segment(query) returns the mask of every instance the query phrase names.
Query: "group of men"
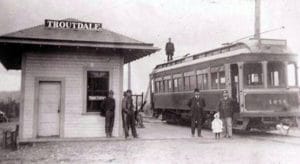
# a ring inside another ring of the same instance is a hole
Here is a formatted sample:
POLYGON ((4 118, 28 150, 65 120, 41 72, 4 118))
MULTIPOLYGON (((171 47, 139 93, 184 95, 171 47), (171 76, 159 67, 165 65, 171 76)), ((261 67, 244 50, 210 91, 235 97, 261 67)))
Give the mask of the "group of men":
MULTIPOLYGON (((135 122, 135 113, 133 103, 132 95, 132 91, 131 90, 127 90, 124 94, 124 97, 122 101, 122 115, 123 125, 125 136, 125 138, 128 138, 129 134, 129 129, 131 129, 132 135, 135 138, 139 137, 138 136, 136 131, 135 122)), ((103 108, 105 111, 105 127, 106 137, 110 138, 111 136, 112 138, 112 134, 114 122, 115 100, 113 97, 113 91, 109 91, 109 93, 108 97, 104 100, 103 104, 103 108)))
MULTIPOLYGON (((205 115, 204 114, 204 109, 206 105, 205 101, 200 95, 199 89, 196 88, 194 91, 194 97, 192 97, 189 101, 187 105, 190 107, 192 116, 191 117, 191 132, 193 137, 195 134, 196 125, 197 125, 198 137, 202 137, 201 133, 202 125, 205 120, 204 119, 205 115)), ((224 90, 226 91, 223 91, 223 96, 220 100, 217 107, 217 111, 220 113, 220 117, 223 121, 225 137, 227 138, 231 138, 232 136, 232 122, 233 112, 234 102, 229 96, 228 91, 224 90)))
MULTIPOLYGON (((195 136, 195 131, 197 126, 198 137, 202 137, 201 133, 202 125, 205 120, 204 109, 206 105, 204 98, 200 96, 199 88, 194 90, 194 96, 189 100, 187 104, 191 110, 191 132, 192 136, 195 136)), ((122 114, 123 126, 126 139, 129 135, 129 129, 131 129, 132 135, 136 139, 138 136, 136 131, 135 122, 135 113, 133 103, 132 94, 132 90, 128 90, 124 93, 124 97, 122 101, 122 114)), ((232 138, 232 126, 233 106, 234 102, 229 96, 227 91, 223 91, 223 96, 218 105, 218 112, 220 113, 220 117, 223 121, 225 137, 232 138)), ((104 100, 103 105, 105 112, 105 131, 107 137, 112 137, 113 125, 114 121, 115 101, 113 97, 113 91, 109 91, 109 96, 104 100)))

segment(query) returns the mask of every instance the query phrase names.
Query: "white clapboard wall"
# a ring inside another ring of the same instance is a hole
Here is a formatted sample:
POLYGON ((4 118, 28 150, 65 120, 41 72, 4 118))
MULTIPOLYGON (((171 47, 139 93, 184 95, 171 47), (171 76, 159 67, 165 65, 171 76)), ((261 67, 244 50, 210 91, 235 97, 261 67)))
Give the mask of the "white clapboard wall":
POLYGON ((77 52, 72 54, 65 52, 27 52, 23 58, 22 68, 24 68, 22 75, 23 75, 23 105, 22 103, 23 108, 21 112, 21 140, 31 139, 36 137, 35 135, 37 130, 34 125, 38 123, 37 122, 34 117, 35 91, 35 80, 38 77, 55 77, 64 78, 65 82, 65 101, 64 103, 65 109, 63 113, 65 121, 61 122, 63 128, 64 134, 60 134, 63 138, 74 137, 100 137, 105 136, 105 123, 104 117, 94 114, 87 114, 84 110, 84 94, 86 94, 86 90, 84 88, 84 77, 85 69, 95 69, 101 71, 102 68, 111 70, 110 76, 110 89, 115 90, 116 108, 116 114, 113 135, 118 136, 121 131, 121 120, 120 113, 123 85, 123 58, 117 56, 106 56, 87 53, 83 53, 77 52))

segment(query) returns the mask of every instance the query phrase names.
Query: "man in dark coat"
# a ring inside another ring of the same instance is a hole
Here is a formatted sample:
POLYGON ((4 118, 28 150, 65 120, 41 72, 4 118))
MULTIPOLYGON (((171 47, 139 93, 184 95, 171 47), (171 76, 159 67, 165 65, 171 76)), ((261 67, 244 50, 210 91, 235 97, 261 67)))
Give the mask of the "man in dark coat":
POLYGON ((171 38, 169 38, 169 40, 166 44, 165 49, 167 57, 167 61, 171 61, 173 58, 174 53, 175 49, 174 45, 171 41, 171 38))
POLYGON ((127 90, 126 93, 126 95, 122 101, 122 110, 124 114, 124 127, 125 137, 126 139, 129 135, 129 128, 131 129, 133 137, 136 138, 138 137, 137 134, 135 126, 135 120, 134 109, 132 97, 132 92, 131 90, 127 90))
POLYGON ((112 90, 110 90, 109 93, 108 97, 104 100, 103 105, 105 112, 105 127, 106 137, 112 137, 112 134, 114 122, 115 103, 115 99, 113 98, 113 94, 114 94, 112 90))
POLYGON ((231 138, 232 136, 232 119, 233 115, 234 101, 230 98, 229 97, 228 91, 224 91, 223 93, 223 97, 220 101, 218 105, 218 110, 220 113, 220 117, 223 121, 223 122, 225 137, 231 138))
POLYGON ((204 107, 206 106, 205 101, 204 99, 200 97, 200 94, 199 89, 196 88, 194 91, 194 97, 192 97, 189 101, 187 105, 190 107, 192 115, 191 118, 191 132, 194 137, 195 133, 195 129, 197 123, 198 137, 202 137, 201 135, 202 123, 204 115, 203 110, 204 107))

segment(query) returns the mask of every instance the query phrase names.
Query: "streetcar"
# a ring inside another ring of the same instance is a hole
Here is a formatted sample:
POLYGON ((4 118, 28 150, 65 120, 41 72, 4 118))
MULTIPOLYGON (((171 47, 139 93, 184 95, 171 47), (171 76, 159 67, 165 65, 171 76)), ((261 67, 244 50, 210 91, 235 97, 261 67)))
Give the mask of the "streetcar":
POLYGON ((252 128, 261 129, 269 129, 274 127, 281 122, 290 126, 297 126, 300 118, 300 102, 298 74, 298 56, 288 49, 286 40, 272 39, 252 39, 231 44, 215 49, 192 55, 187 56, 157 65, 150 75, 151 106, 154 112, 157 116, 161 114, 164 121, 171 122, 190 121, 191 115, 187 102, 193 95, 194 88, 198 88, 206 103, 205 112, 206 123, 209 127, 210 118, 217 110, 217 105, 222 96, 223 91, 227 90, 230 96, 235 102, 233 118, 233 129, 248 130, 252 128))

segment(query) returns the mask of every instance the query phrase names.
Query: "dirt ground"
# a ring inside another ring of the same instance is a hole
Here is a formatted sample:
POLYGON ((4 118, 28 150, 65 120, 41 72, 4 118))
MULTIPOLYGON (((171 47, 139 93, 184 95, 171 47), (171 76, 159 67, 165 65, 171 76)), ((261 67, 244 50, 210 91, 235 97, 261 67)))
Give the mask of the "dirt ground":
POLYGON ((126 140, 123 138, 119 138, 97 141, 85 141, 38 143, 31 145, 24 145, 17 151, 6 150, 0 149, 0 163, 87 163, 104 163, 139 164, 147 163, 152 164, 171 164, 216 163, 220 163, 224 164, 229 163, 261 164, 269 163, 273 164, 286 163, 293 163, 298 164, 300 161, 300 138, 296 136, 283 136, 271 134, 254 133, 236 133, 232 139, 227 139, 215 140, 213 135, 208 129, 202 132, 203 138, 191 137, 189 128, 183 126, 171 125, 155 120, 148 120, 145 124, 146 128, 142 129, 138 129, 139 137, 138 139, 131 138, 126 140))

